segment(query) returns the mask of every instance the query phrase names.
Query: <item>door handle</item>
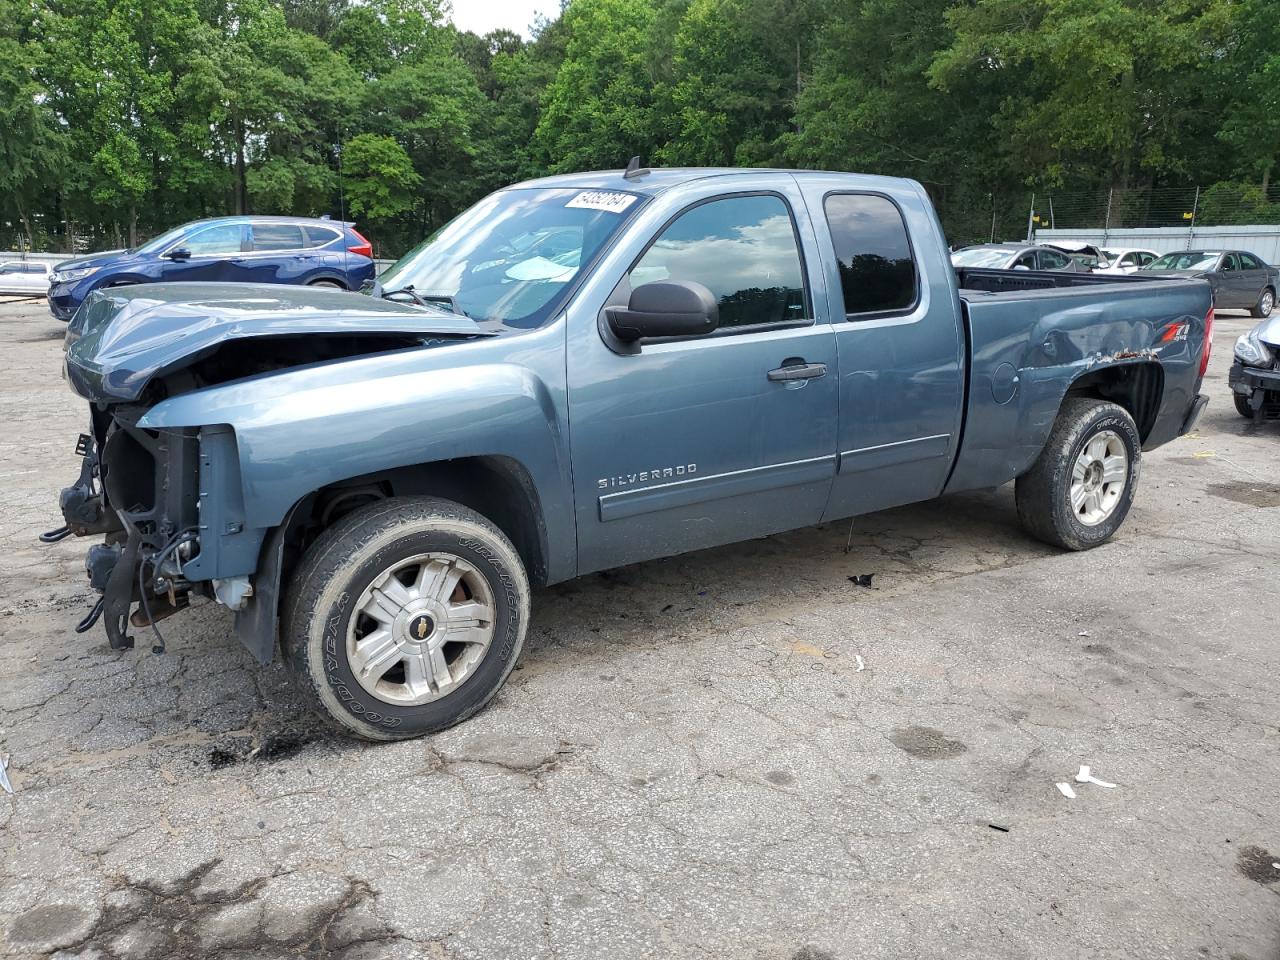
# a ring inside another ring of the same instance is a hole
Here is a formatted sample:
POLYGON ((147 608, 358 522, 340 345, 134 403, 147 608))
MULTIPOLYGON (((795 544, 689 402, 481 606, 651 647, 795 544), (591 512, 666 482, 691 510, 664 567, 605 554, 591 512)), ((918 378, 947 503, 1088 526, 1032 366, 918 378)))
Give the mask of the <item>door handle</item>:
POLYGON ((767 373, 768 381, 781 382, 803 380, 819 378, 825 375, 827 369, 825 363, 806 363, 802 361, 788 363, 767 373))

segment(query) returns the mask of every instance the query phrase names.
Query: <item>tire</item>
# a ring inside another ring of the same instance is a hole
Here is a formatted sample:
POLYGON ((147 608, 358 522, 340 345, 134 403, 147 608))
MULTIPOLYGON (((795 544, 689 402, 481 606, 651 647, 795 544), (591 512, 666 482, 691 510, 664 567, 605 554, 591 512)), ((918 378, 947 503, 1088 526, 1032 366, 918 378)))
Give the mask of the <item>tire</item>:
POLYGON ((325 279, 313 281, 307 285, 314 287, 318 287, 345 291, 348 288, 343 284, 337 281, 325 279))
POLYGON ((1237 393, 1233 393, 1234 404, 1238 414, 1243 417, 1252 420, 1254 419, 1254 412, 1250 405, 1250 398, 1237 393))
POLYGON ((1272 288, 1268 287, 1261 292, 1257 304, 1250 309, 1251 316, 1258 318, 1267 318, 1272 312, 1275 305, 1275 292, 1272 288))
POLYGON ((1131 506, 1139 474, 1141 442, 1136 426, 1128 412, 1116 404, 1091 398, 1074 398, 1065 400, 1042 452, 1030 470, 1016 480, 1015 497, 1020 524, 1032 535, 1049 544, 1076 551, 1093 548, 1107 541, 1121 526, 1131 506), (1104 455, 1095 468, 1077 470, 1077 463, 1093 462, 1099 448, 1104 455), (1078 507, 1072 497, 1082 491, 1084 502, 1078 507), (1109 481, 1106 473, 1123 470, 1109 481), (1117 458, 1123 452, 1123 465, 1117 458))
POLYGON ((296 683, 312 708, 346 734, 379 741, 407 739, 439 731, 465 720, 483 708, 502 686, 518 659, 529 619, 530 589, 522 561, 507 537, 482 515, 448 500, 426 497, 385 499, 348 514, 323 533, 305 554, 289 585, 281 636, 285 659, 296 683))

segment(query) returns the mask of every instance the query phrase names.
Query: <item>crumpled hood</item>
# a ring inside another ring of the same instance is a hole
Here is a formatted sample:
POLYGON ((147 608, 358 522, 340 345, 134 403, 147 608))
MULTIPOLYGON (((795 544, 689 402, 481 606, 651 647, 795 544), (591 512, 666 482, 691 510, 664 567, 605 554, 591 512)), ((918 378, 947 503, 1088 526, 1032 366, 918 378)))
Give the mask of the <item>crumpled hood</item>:
POLYGON ((1254 329, 1260 341, 1274 350, 1280 350, 1280 313, 1275 313, 1270 317, 1259 322, 1254 329))
POLYGON ((319 288, 264 284, 175 283, 106 288, 93 292, 78 311, 67 334, 67 375, 76 392, 90 400, 134 401, 152 378, 192 365, 229 340, 301 336, 310 334, 362 336, 382 334, 460 336, 488 336, 471 319, 442 310, 319 288))

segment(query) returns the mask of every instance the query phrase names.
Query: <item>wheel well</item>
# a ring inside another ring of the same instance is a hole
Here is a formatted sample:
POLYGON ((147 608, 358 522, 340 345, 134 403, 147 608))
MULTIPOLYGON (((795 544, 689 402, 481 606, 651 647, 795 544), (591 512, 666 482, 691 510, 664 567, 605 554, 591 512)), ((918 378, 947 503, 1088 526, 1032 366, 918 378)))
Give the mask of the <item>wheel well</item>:
POLYGON ((309 281, 307 285, 312 286, 321 285, 328 286, 335 285, 345 290, 348 289, 347 284, 338 278, 329 276, 322 276, 309 281))
POLYGON ((547 553, 545 525, 537 493, 529 474, 517 460, 501 456, 480 456, 395 468, 341 481, 310 494, 293 509, 285 535, 284 580, 302 552, 322 531, 343 516, 371 502, 395 496, 435 496, 451 500, 477 511, 499 527, 514 545, 534 586, 547 583, 547 553))
POLYGON ((1072 383, 1064 400, 1076 397, 1093 397, 1119 404, 1133 417, 1140 437, 1144 443, 1155 422, 1163 392, 1164 371, 1160 364, 1153 362, 1139 362, 1115 365, 1084 374, 1072 383))

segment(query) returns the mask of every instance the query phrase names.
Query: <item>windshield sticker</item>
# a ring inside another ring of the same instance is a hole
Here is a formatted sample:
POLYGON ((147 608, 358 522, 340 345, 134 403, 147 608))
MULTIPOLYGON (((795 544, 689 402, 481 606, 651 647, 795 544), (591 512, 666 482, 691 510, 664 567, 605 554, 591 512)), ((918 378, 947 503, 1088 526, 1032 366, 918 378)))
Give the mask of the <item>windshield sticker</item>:
POLYGON ((616 213, 620 213, 626 209, 638 198, 634 195, 626 193, 604 191, 582 191, 565 204, 567 208, 575 208, 590 209, 616 213))

